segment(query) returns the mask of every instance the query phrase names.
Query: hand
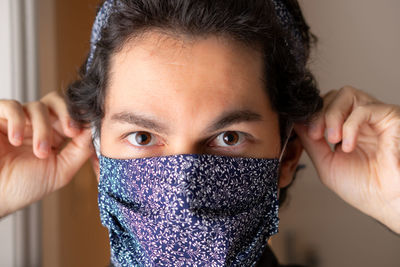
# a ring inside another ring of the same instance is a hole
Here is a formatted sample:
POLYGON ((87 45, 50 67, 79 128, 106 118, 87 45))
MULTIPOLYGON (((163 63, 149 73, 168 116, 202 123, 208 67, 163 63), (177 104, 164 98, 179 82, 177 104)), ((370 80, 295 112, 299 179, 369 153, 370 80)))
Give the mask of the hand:
POLYGON ((385 224, 396 233, 400 233, 400 106, 385 104, 364 92, 348 86, 338 90, 332 90, 324 96, 324 109, 310 125, 296 124, 295 130, 316 168, 322 183, 332 190, 348 203, 385 224), (332 144, 336 144, 333 152, 329 146, 324 136, 325 130, 327 131, 327 140, 332 144))
POLYGON ((65 102, 61 96, 54 92, 36 102, 32 102, 22 105, 18 102, 13 100, 0 100, 0 218, 40 199, 46 195, 66 185, 89 157, 94 153, 91 143, 91 137, 90 130, 81 130, 73 126, 72 121, 68 114, 65 102), (67 143, 68 138, 73 138, 67 143))

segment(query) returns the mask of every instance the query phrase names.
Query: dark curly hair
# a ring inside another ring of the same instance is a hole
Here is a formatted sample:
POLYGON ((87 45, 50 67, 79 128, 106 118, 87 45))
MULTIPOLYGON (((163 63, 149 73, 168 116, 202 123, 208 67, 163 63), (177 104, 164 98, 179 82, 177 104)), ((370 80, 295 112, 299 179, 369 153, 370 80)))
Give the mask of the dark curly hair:
MULTIPOLYGON (((252 48, 260 51, 265 62, 264 67, 265 74, 264 79, 268 84, 265 89, 270 98, 273 109, 278 113, 280 126, 281 140, 284 141, 287 126, 294 122, 308 122, 322 107, 322 101, 314 78, 308 69, 306 64, 309 57, 311 46, 318 40, 310 31, 296 0, 281 0, 293 17, 293 25, 285 28, 281 24, 276 14, 275 8, 271 0, 126 0, 119 1, 109 19, 107 25, 103 30, 94 55, 92 63, 87 70, 87 61, 81 66, 79 79, 69 85, 66 91, 66 102, 72 119, 84 126, 88 127, 88 123, 93 123, 96 127, 96 134, 99 135, 102 119, 104 115, 104 99, 107 86, 110 61, 111 56, 122 48, 126 41, 135 38, 148 31, 157 29, 169 34, 182 35, 189 37, 198 37, 210 35, 217 35, 236 40, 252 48), (295 40, 291 27, 296 26, 300 32, 301 45, 295 40)), ((282 189, 280 195, 280 204, 286 196, 286 189, 282 189)))

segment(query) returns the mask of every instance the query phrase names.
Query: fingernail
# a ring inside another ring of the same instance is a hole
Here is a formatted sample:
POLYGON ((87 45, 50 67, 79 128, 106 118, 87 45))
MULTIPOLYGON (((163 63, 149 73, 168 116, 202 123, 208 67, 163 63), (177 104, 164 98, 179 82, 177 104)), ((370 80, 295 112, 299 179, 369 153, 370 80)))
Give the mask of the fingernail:
POLYGON ((13 138, 15 140, 18 142, 21 142, 22 141, 22 137, 21 133, 17 132, 18 133, 14 133, 13 138))
POLYGON ((335 137, 335 132, 334 128, 329 128, 328 131, 328 137, 332 138, 335 137))
POLYGON ((49 145, 47 141, 44 141, 40 143, 39 150, 42 152, 47 153, 49 149, 49 145))
POLYGON ((344 147, 349 147, 350 145, 350 140, 348 139, 343 139, 342 144, 344 147))

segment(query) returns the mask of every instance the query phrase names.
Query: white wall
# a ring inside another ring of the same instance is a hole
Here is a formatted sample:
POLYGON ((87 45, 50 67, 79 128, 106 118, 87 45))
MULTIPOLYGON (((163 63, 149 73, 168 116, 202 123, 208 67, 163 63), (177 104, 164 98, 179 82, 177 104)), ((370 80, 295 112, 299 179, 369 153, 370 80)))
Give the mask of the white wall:
POLYGON ((2 36, 2 40, 0 43, 0 58, 2 59, 0 62, 0 80, 2 85, 0 91, 0 98, 12 98, 11 83, 12 78, 11 73, 11 30, 10 25, 11 23, 10 10, 11 12, 10 3, 8 0, 0 0, 0 36, 2 36))
MULTIPOLYGON (((37 85, 38 75, 37 71, 36 20, 36 5, 37 1, 31 0, 0 0, 0 35, 2 38, 0 44, 0 99, 15 99, 21 102, 32 101, 36 99, 38 94, 37 85)), ((35 203, 0 220, 0 267, 40 266, 40 226, 39 221, 40 207, 40 203, 35 203)))
MULTIPOLYGON (((0 0, 0 36, 2 36, 2 40, 0 43, 0 80, 1 84, 0 95, 0 99, 9 98, 13 97, 11 84, 12 79, 11 66, 11 29, 10 2, 7 0, 0 0)), ((15 216, 9 216, 0 220, 0 266, 13 266, 14 262, 14 248, 15 250, 14 234, 15 216)))
MULTIPOLYGON (((339 88, 348 84, 363 90, 388 103, 400 104, 400 15, 400 0, 300 0, 303 12, 313 31, 320 39, 318 47, 313 56, 311 67, 317 78, 322 92, 339 88)), ((282 262, 292 262, 305 263, 315 261, 314 267, 359 267, 393 267, 400 266, 400 239, 372 219, 362 214, 342 201, 320 183, 311 162, 304 154, 302 160, 308 167, 300 172, 298 178, 290 192, 291 198, 289 206, 280 212, 281 221, 280 232, 273 240, 273 248, 282 262)))

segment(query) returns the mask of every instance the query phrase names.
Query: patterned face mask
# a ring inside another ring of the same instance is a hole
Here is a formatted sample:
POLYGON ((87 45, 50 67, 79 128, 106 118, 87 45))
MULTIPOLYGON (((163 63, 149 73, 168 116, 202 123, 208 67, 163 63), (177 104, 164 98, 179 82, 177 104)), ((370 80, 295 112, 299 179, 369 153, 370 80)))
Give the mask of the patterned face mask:
MULTIPOLYGON (((280 159, 245 158, 200 154, 187 154, 123 160, 104 157, 100 152, 100 141, 93 124, 94 147, 100 162, 100 182, 98 186, 99 194, 98 199, 102 224, 109 228, 112 262, 117 266, 245 266, 253 266, 261 255, 269 237, 277 232, 278 218, 277 183, 280 159)), ((85 70, 90 70, 94 62, 97 46, 102 37, 101 33, 107 25, 109 18, 120 1, 112 0, 105 0, 98 12, 93 25, 90 43, 91 47, 85 70)), ((271 0, 283 29, 289 29, 298 49, 291 50, 301 64, 305 64, 306 56, 301 33, 283 0, 271 0)))
POLYGON ((278 209, 277 186, 280 158, 255 158, 235 157, 207 154, 180 154, 166 156, 130 159, 115 159, 100 155, 100 176, 98 200, 102 224, 108 228, 111 248, 111 260, 114 266, 254 266, 264 250, 269 237, 278 231, 278 209))

